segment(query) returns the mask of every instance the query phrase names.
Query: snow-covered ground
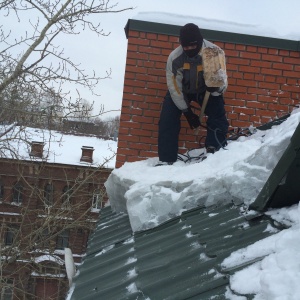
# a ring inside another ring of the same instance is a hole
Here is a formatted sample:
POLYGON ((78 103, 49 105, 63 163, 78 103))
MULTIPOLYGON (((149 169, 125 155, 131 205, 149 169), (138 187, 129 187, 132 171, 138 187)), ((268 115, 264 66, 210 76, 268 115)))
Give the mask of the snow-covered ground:
MULTIPOLYGON (((105 184, 112 209, 117 212, 127 212, 133 232, 154 227, 180 214, 185 210, 201 205, 211 205, 232 202, 243 203, 247 206, 254 201, 288 145, 291 137, 300 121, 300 109, 296 109, 286 121, 266 131, 257 131, 249 137, 241 137, 216 153, 208 155, 207 159, 199 163, 195 162, 187 163, 180 161, 171 166, 154 167, 159 158, 152 158, 142 161, 130 163, 126 163, 120 168, 113 171, 105 184)), ((231 288, 239 293, 256 293, 256 300, 270 299, 275 300, 296 300, 300 299, 300 239, 300 210, 297 204, 283 209, 271 210, 267 213, 279 221, 287 223, 291 227, 235 253, 223 261, 224 268, 241 264, 256 257, 266 257, 260 262, 235 274, 231 279, 231 288)), ((245 297, 227 296, 231 299, 243 299, 245 297)))

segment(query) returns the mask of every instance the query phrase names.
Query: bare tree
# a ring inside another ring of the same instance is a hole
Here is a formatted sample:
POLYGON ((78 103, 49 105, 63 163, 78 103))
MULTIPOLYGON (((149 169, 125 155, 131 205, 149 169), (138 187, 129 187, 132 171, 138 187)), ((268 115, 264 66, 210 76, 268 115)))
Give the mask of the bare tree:
POLYGON ((0 227, 0 236, 3 240, 0 244, 0 292, 7 291, 7 299, 41 299, 34 289, 36 278, 44 278, 46 286, 54 277, 57 283, 55 292, 50 299, 63 299, 68 289, 68 282, 65 276, 64 262, 62 254, 65 247, 69 247, 77 255, 84 255, 88 236, 96 223, 97 217, 93 212, 101 207, 105 201, 105 192, 101 187, 106 177, 101 165, 96 168, 82 168, 78 171, 71 167, 60 167, 52 166, 39 162, 20 162, 16 164, 6 161, 0 161, 2 171, 8 167, 12 170, 9 178, 0 171, 0 186, 5 189, 0 194, 1 205, 11 212, 2 213, 0 227), (46 173, 54 173, 56 176, 42 176, 46 173), (8 298, 12 295, 17 298, 8 298), (12 191, 8 188, 11 184, 12 191))
POLYGON ((96 14, 111 13, 116 13, 132 9, 132 7, 128 8, 117 9, 117 4, 113 4, 108 0, 95 1, 83 0, 67 0, 63 1, 57 0, 52 1, 44 0, 21 0, 19 1, 5 1, 0 5, 1 19, 4 21, 12 16, 16 16, 19 21, 29 13, 37 16, 35 23, 30 22, 31 28, 22 37, 13 37, 10 31, 6 32, 3 26, 0 26, 0 96, 12 84, 16 83, 25 90, 29 90, 33 85, 35 89, 53 93, 53 88, 55 88, 55 92, 63 101, 64 111, 73 110, 76 103, 80 103, 81 99, 79 90, 77 89, 78 95, 78 99, 71 99, 68 91, 63 92, 62 88, 65 83, 72 83, 78 87, 89 89, 94 94, 95 88, 99 81, 110 76, 109 70, 104 77, 97 76, 95 72, 91 74, 86 74, 84 68, 74 61, 69 57, 65 56, 63 48, 56 44, 57 37, 60 35, 77 35, 83 30, 89 30, 100 36, 105 36, 109 34, 104 32, 100 25, 91 20, 91 16, 96 14))
POLYGON ((118 134, 120 121, 120 117, 118 116, 114 117, 111 117, 106 120, 107 126, 107 135, 115 138, 118 134))
POLYGON ((94 122, 97 127, 98 127, 99 133, 100 134, 103 136, 108 137, 115 139, 117 138, 119 129, 120 121, 120 117, 118 116, 114 116, 116 117, 110 117, 106 119, 103 119, 99 117, 94 118, 94 122))
POLYGON ((42 91, 36 90, 33 85, 29 90, 24 89, 17 84, 13 83, 4 92, 0 94, 0 121, 2 124, 10 124, 14 122, 20 125, 26 126, 46 128, 50 129, 51 125, 61 123, 64 115, 63 107, 61 103, 62 99, 57 94, 54 90, 42 91))
MULTIPOLYGON (((91 170, 75 168, 78 174, 74 175, 63 168, 58 168, 59 172, 65 171, 64 176, 49 172, 46 161, 24 162, 18 154, 18 146, 12 147, 10 138, 30 146, 30 142, 24 131, 25 122, 23 126, 15 126, 17 121, 21 123, 33 116, 46 115, 51 121, 81 111, 83 102, 80 91, 86 88, 96 95, 95 88, 99 81, 110 76, 110 70, 102 77, 93 72, 88 75, 82 66, 67 56, 58 41, 60 35, 78 35, 83 30, 90 30, 98 36, 108 35, 90 16, 106 13, 118 13, 132 8, 117 9, 117 5, 108 0, 91 1, 87 0, 5 0, 0 2, 0 13, 1 17, 0 34, 0 121, 7 121, 12 124, 2 126, 0 130, 0 156, 1 160, 0 189, 0 205, 6 209, 7 214, 1 214, 0 236, 6 239, 6 245, 0 244, 0 291, 9 293, 12 283, 19 299, 36 299, 28 287, 33 283, 19 280, 19 274, 47 273, 52 267, 44 264, 42 270, 37 269, 42 265, 35 260, 39 255, 40 250, 53 257, 56 253, 54 244, 60 239, 64 238, 63 234, 67 231, 86 230, 86 234, 92 227, 90 201, 92 197, 95 209, 104 192, 100 189, 104 184, 98 180, 103 169, 103 165, 91 170), (12 16, 21 23, 26 17, 31 25, 23 36, 16 36, 4 26, 12 16), (72 99, 70 90, 66 91, 62 88, 69 83, 76 89, 77 97, 72 99), (50 189, 53 182, 60 186, 64 184, 67 188, 56 192, 50 189), (1 180, 9 181, 18 178, 17 182, 5 182, 2 187, 1 180), (9 130, 12 134, 8 140, 5 136, 9 130), (26 195, 26 201, 22 201, 22 194, 26 195), (23 202, 14 204, 11 199, 23 202), (12 277, 17 283, 11 281, 12 277), (13 208, 17 209, 17 214, 13 208)), ((56 270, 50 270, 51 274, 59 274, 61 271, 56 263, 56 270)), ((88 110, 92 110, 90 103, 88 110)))
POLYGON ((92 115, 91 113, 93 106, 93 104, 89 102, 89 101, 85 99, 80 99, 82 100, 78 102, 77 109, 78 110, 74 111, 71 117, 79 121, 88 121, 90 120, 92 115))
MULTIPOLYGON (((52 152, 51 148, 55 142, 59 146, 63 141, 57 136, 54 140, 54 131, 48 131, 50 136, 46 136, 45 130, 39 130, 38 136, 43 133, 43 145, 39 152, 35 146, 23 152, 23 160, 18 151, 32 135, 28 128, 16 129, 17 126, 11 126, 9 131, 2 133, 2 143, 5 147, 0 150, 0 255, 0 297, 4 297, 1 293, 7 293, 7 299, 64 299, 68 286, 63 256, 64 247, 70 248, 77 257, 84 256, 88 236, 96 223, 99 211, 107 201, 104 184, 111 171, 104 166, 116 154, 112 151, 109 157, 92 164, 90 160, 86 160, 87 153, 82 150, 82 156, 79 163, 72 165, 54 163, 49 156, 52 152), (45 294, 51 289, 51 280, 56 280, 53 297, 41 297, 41 277, 43 281, 45 294), (14 138, 17 133, 20 139, 14 138)), ((36 132, 36 128, 30 130, 36 132)))

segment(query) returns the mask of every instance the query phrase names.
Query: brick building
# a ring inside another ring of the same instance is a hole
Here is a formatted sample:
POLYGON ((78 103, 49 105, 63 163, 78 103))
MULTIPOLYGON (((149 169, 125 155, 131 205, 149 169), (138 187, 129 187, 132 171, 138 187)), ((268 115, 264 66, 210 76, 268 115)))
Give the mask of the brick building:
POLYGON ((8 130, 2 130, 1 139, 0 180, 0 209, 1 267, 0 298, 5 300, 24 299, 64 299, 68 288, 68 282, 65 263, 65 248, 71 249, 75 265, 79 263, 86 252, 86 245, 89 235, 98 219, 98 213, 107 200, 103 185, 110 173, 114 165, 114 160, 108 162, 108 152, 103 153, 103 149, 108 148, 115 149, 116 142, 101 140, 95 137, 87 137, 63 136, 53 132, 47 137, 48 131, 43 131, 42 139, 40 130, 25 130, 28 144, 24 144, 20 139, 15 140, 11 139, 18 132, 18 137, 24 137, 24 132, 17 127, 12 127, 8 130), (9 141, 10 150, 5 149, 6 141, 9 141))
MULTIPOLYGON (((255 126, 261 125, 291 112, 294 107, 299 104, 300 52, 300 45, 297 41, 202 29, 202 35, 225 50, 229 86, 224 96, 227 114, 231 128, 255 126)), ((157 145, 158 123, 162 100, 166 92, 165 68, 168 55, 179 43, 178 39, 180 26, 130 19, 125 28, 128 44, 121 116, 116 167, 120 167, 127 161, 135 161, 157 156, 157 145)), ((204 130, 197 136, 193 135, 186 121, 182 117, 182 127, 179 142, 180 150, 183 154, 188 149, 201 147, 201 136, 206 135, 204 130)))

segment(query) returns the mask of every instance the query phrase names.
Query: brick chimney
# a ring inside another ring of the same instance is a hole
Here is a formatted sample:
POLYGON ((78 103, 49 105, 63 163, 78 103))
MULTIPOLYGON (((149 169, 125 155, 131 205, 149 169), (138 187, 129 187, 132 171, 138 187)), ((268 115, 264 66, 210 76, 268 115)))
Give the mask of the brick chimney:
POLYGON ((92 147, 86 146, 82 146, 82 155, 80 159, 81 162, 93 163, 93 154, 94 148, 92 147))
POLYGON ((31 144, 31 152, 28 154, 31 156, 39 158, 43 158, 43 153, 44 143, 42 142, 32 141, 31 144))

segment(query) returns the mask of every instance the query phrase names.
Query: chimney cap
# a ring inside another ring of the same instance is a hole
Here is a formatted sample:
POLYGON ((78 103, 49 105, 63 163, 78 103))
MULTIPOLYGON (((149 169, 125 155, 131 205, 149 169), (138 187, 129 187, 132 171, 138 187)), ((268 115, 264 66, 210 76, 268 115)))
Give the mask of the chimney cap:
POLYGON ((29 155, 37 158, 43 158, 43 149, 45 144, 44 142, 36 141, 32 141, 31 144, 31 153, 30 151, 29 155))
POLYGON ((32 141, 31 144, 37 144, 44 145, 45 143, 44 142, 36 141, 32 141))
POLYGON ((90 146, 83 146, 81 147, 82 151, 82 155, 80 159, 81 162, 92 163, 93 163, 93 154, 94 148, 90 146))

